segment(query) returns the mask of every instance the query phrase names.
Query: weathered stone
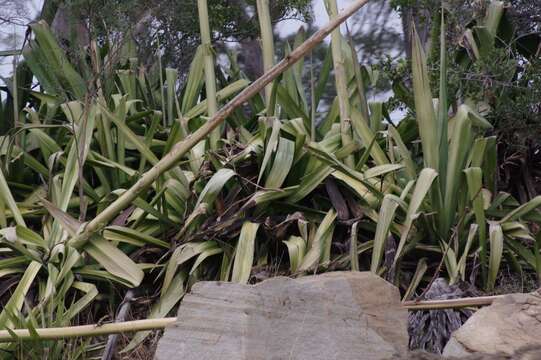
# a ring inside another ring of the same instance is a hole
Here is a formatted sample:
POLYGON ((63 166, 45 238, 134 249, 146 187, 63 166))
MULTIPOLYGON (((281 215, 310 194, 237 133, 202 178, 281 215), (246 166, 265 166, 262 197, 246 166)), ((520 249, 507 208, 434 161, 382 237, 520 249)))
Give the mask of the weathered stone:
MULTIPOLYGON (((479 310, 461 327, 454 333, 443 351, 443 355, 459 357, 474 353, 481 353, 494 354, 499 353, 511 356, 522 353, 527 348, 541 348, 541 293, 537 292, 529 294, 511 294, 496 300, 492 305, 479 310)), ((537 356, 531 359, 541 359, 541 350, 537 356)))
POLYGON ((244 359, 248 360, 269 359, 323 359, 362 359, 366 360, 389 359, 395 355, 406 353, 408 344, 407 325, 407 312, 400 306, 399 293, 395 287, 374 274, 363 272, 335 272, 293 279, 282 277, 273 278, 253 286, 219 282, 201 282, 194 285, 190 294, 186 295, 179 309, 177 323, 166 331, 159 343, 156 355, 156 360, 191 360, 244 359))
POLYGON ((412 352, 395 357, 389 360, 537 360, 541 359, 541 348, 527 348, 529 349, 524 349, 512 355, 498 354, 485 354, 477 353, 464 356, 454 357, 443 357, 438 355, 420 351, 412 352))

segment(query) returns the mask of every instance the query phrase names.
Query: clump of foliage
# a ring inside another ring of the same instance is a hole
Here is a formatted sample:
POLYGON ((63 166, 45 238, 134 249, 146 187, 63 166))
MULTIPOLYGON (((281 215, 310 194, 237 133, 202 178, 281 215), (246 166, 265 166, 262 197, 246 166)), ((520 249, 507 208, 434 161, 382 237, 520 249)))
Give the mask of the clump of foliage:
MULTIPOLYGON (((448 71, 449 75, 448 84, 451 94, 466 99, 470 99, 489 107, 491 111, 485 111, 487 118, 509 145, 521 146, 532 137, 523 130, 538 126, 539 122, 539 104, 537 100, 541 87, 539 80, 539 46, 541 37, 536 20, 540 15, 521 1, 512 2, 508 7, 502 2, 493 2, 485 1, 465 3, 459 0, 446 3, 443 9, 453 9, 447 15, 448 27, 445 36, 448 44, 447 55, 448 71), (492 35, 482 33, 478 29, 489 26, 488 21, 493 22, 492 35)), ((439 3, 430 1, 420 2, 400 1, 395 4, 399 9, 413 6, 430 11, 434 23, 429 43, 424 45, 430 47, 429 67, 431 74, 431 87, 437 90, 439 75, 439 3)), ((397 83, 407 79, 409 75, 408 68, 399 62, 395 65, 386 61, 384 67, 392 82, 397 83)), ((407 103, 407 98, 401 99, 399 91, 397 100, 407 103)))
MULTIPOLYGON (((539 130, 541 119, 539 96, 541 92, 539 52, 541 41, 541 36, 535 22, 535 10, 529 18, 523 14, 521 7, 506 6, 501 2, 494 1, 468 4, 449 5, 449 9, 456 9, 459 5, 461 11, 448 11, 448 17, 452 31, 446 31, 445 38, 449 46, 446 52, 449 94, 451 103, 456 111, 456 102, 467 100, 494 126, 493 133, 499 135, 498 153, 503 165, 498 175, 500 188, 509 190, 522 201, 532 198, 539 189, 538 180, 539 175, 537 154, 540 143, 535 135, 539 130)), ((394 63, 386 60, 381 66, 393 85, 395 95, 389 106, 403 109, 411 105, 411 97, 408 92, 411 82, 410 73, 405 61, 394 63)), ((430 44, 430 56, 428 60, 432 89, 437 89, 439 85, 440 56, 438 48, 440 34, 437 26, 433 26, 430 44)), ((433 22, 439 25, 439 19, 434 16, 433 22)))

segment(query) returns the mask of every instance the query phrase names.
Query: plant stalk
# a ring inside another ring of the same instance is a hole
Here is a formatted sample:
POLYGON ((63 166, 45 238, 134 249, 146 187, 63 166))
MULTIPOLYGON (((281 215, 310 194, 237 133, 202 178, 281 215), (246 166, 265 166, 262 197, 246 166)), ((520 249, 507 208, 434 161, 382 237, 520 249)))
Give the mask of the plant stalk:
POLYGON ((458 299, 436 300, 417 301, 415 300, 402 302, 402 306, 410 311, 423 310, 429 310, 448 309, 453 308, 476 307, 490 305, 497 299, 498 299, 503 297, 507 295, 497 295, 493 296, 488 296, 465 298, 458 299))
MULTIPOLYGON (((332 33, 332 39, 331 43, 335 80, 339 106, 340 118, 340 127, 342 143, 342 146, 348 146, 352 141, 349 95, 347 87, 347 82, 342 49, 342 37, 339 26, 332 33)), ((338 16, 338 12, 336 0, 327 0, 328 7, 328 11, 330 19, 334 19, 338 16)), ((345 160, 346 165, 354 168, 354 161, 352 156, 348 156, 345 160)))
MULTIPOLYGON (((174 323, 177 319, 173 317, 168 318, 136 320, 132 321, 110 323, 101 325, 95 324, 67 327, 34 329, 38 336, 40 340, 50 340, 66 338, 107 335, 116 333, 133 332, 147 330, 162 329, 174 323)), ((36 340, 36 338, 32 335, 28 329, 16 329, 12 330, 4 330, 0 331, 0 342, 10 342, 30 340, 36 340)))
MULTIPOLYGON (((198 0, 198 8, 201 38, 204 54, 204 63, 205 83, 207 103, 207 108, 208 116, 212 117, 216 114, 217 110, 216 83, 216 79, 214 67, 214 59, 211 41, 211 36, 207 0, 198 0)), ((210 138, 210 147, 214 150, 218 148, 218 144, 220 137, 220 128, 216 127, 211 133, 210 138)))
MULTIPOLYGON (((14 115, 13 123, 13 127, 16 128, 19 126, 19 110, 18 87, 17 69, 18 65, 18 55, 15 55, 13 59, 13 68, 12 85, 13 107, 13 117, 14 115)), ((20 146, 21 144, 19 135, 15 140, 16 144, 20 146)))
POLYGON ((282 73, 302 58, 308 53, 337 27, 370 0, 356 0, 345 10, 316 32, 308 39, 277 64, 237 95, 223 107, 207 122, 196 131, 188 136, 182 141, 177 143, 162 159, 140 177, 136 183, 90 221, 86 225, 82 232, 70 240, 70 245, 80 249, 93 234, 104 227, 120 212, 127 207, 146 189, 164 173, 177 164, 188 151, 217 127, 237 108, 261 91, 265 86, 269 84, 282 73))
MULTIPOLYGON (((257 11, 259 20, 262 44, 264 73, 268 71, 274 66, 274 46, 273 31, 270 13, 269 0, 257 0, 257 11)), ((267 108, 267 114, 272 113, 269 108, 272 91, 272 84, 268 84, 265 88, 265 100, 267 108)))

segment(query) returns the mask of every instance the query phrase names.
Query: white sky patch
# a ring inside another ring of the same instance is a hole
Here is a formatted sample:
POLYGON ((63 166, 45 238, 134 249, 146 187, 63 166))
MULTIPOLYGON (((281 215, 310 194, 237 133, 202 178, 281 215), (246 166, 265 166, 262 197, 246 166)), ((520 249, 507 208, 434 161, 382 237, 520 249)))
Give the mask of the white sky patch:
MULTIPOLYGON (((14 35, 14 41, 4 42, 5 41, 0 42, 0 51, 7 50, 20 49, 26 29, 26 26, 18 26, 10 24, 5 24, 0 26, 0 33, 3 35, 7 34, 14 35)), ((13 69, 13 56, 7 56, 3 57, 0 57, 0 83, 4 83, 1 77, 11 76, 13 69)), ((28 7, 30 12, 28 15, 28 19, 34 19, 42 7, 43 3, 43 0, 31 0, 28 7)))

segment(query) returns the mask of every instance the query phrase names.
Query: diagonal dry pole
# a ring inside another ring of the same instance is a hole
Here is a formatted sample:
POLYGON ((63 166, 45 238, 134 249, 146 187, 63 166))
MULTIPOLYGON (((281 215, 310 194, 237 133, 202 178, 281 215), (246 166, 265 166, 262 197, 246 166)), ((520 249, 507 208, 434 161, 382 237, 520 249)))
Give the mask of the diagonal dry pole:
POLYGON ((132 203, 138 197, 141 192, 147 188, 163 174, 177 164, 188 151, 217 127, 238 107, 257 94, 267 85, 307 54, 336 28, 370 0, 355 0, 352 4, 334 18, 281 61, 270 69, 235 97, 222 108, 207 122, 195 132, 177 144, 155 165, 141 176, 137 182, 87 224, 81 233, 69 241, 70 245, 78 248, 84 245, 93 234, 107 225, 115 216, 132 203))

